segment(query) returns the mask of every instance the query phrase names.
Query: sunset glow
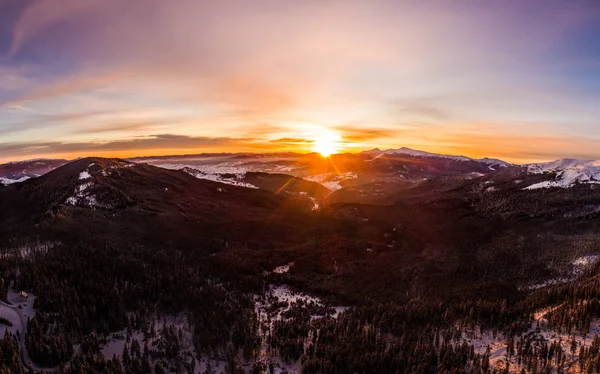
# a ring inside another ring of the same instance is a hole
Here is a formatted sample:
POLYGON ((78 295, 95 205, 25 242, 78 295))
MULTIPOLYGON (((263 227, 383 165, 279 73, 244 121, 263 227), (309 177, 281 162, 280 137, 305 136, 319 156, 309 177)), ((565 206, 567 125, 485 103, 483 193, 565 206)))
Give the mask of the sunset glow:
POLYGON ((540 161, 563 157, 600 159, 599 123, 600 67, 597 63, 600 37, 600 12, 594 2, 534 1, 330 1, 177 1, 177 6, 161 0, 131 1, 105 0, 29 0, 3 2, 0 11, 0 161, 45 157, 121 156, 215 152, 318 152, 325 155, 341 151, 354 152, 374 148, 396 148, 404 146, 441 153, 496 157, 515 162, 540 161), (308 135, 315 123, 331 130, 336 135, 308 135))
POLYGON ((340 151, 341 146, 339 145, 340 140, 340 136, 334 132, 327 130, 323 130, 314 140, 313 147, 313 151, 318 153, 325 157, 327 157, 340 151))

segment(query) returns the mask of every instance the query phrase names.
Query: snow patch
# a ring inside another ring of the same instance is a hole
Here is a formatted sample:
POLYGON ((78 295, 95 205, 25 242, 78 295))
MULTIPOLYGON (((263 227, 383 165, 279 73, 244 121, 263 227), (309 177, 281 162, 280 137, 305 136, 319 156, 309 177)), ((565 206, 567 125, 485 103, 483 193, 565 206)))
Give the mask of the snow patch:
POLYGON ((23 176, 23 177, 16 179, 12 179, 1 177, 0 178, 0 184, 7 185, 13 184, 16 183, 21 183, 31 178, 28 176, 23 176))
POLYGON ((600 260, 600 255, 588 255, 577 258, 571 262, 572 267, 569 272, 569 273, 562 277, 552 278, 536 284, 531 285, 524 288, 530 290, 536 290, 542 288, 564 284, 584 274, 584 271, 595 263, 599 258, 600 260))
POLYGON ((579 257, 572 262, 572 265, 580 267, 586 267, 591 265, 597 261, 600 257, 599 255, 591 255, 587 256, 579 257))
MULTIPOLYGON (((89 191, 95 184, 91 181, 87 181, 77 186, 74 191, 74 194, 66 199, 65 202, 66 204, 76 206, 83 206, 91 208, 102 207, 102 204, 99 203, 95 195, 94 195, 89 191)), ((83 170, 79 175, 79 180, 86 180, 92 177, 88 171, 89 170, 83 170)))
MULTIPOLYGON (((524 338, 529 344, 545 341, 549 344, 559 344, 569 360, 568 362, 576 362, 578 358, 579 347, 584 346, 588 347, 592 344, 594 335, 600 334, 600 319, 596 318, 592 319, 589 333, 585 336, 578 333, 569 334, 565 333, 560 333, 547 327, 547 322, 546 315, 556 309, 558 306, 541 309, 534 314, 534 319, 528 330, 520 336, 514 337, 515 351, 520 338, 524 338), (572 356, 570 350, 572 340, 575 340, 577 348, 572 356)), ((514 354, 509 362, 507 353, 507 337, 500 333, 495 334, 491 331, 485 331, 481 333, 464 333, 457 343, 464 341, 473 345, 475 353, 482 355, 489 349, 490 358, 489 362, 491 367, 497 370, 501 370, 506 367, 506 363, 509 363, 511 373, 518 373, 526 367, 519 364, 514 354)), ((479 331, 476 327, 475 331, 479 331)))
MULTIPOLYGON (((164 349, 164 338, 163 334, 176 334, 179 342, 177 356, 174 362, 168 362, 172 365, 174 364, 180 367, 187 365, 194 367, 194 373, 203 373, 202 363, 198 359, 193 342, 193 327, 188 323, 188 319, 186 313, 178 316, 154 316, 149 324, 149 330, 145 334, 140 331, 132 331, 129 337, 126 329, 111 334, 106 344, 101 348, 101 352, 105 359, 111 359, 114 357, 121 358, 126 343, 129 348, 135 339, 142 348, 147 343, 150 351, 156 351, 159 357, 161 356, 160 352, 164 349)), ((155 359, 151 352, 150 361, 153 367, 155 359)))
POLYGON ((313 175, 303 178, 306 180, 315 182, 319 183, 327 188, 332 191, 337 190, 343 188, 341 183, 346 180, 349 180, 358 178, 357 174, 353 172, 347 172, 342 174, 332 173, 325 173, 313 175))
POLYGON ((35 314, 35 311, 33 307, 35 300, 35 295, 27 291, 27 300, 21 302, 19 298, 20 296, 20 292, 16 292, 12 287, 8 289, 7 298, 8 304, 0 300, 0 317, 6 318, 11 326, 4 325, 0 325, 0 337, 4 337, 8 331, 9 333, 16 336, 18 331, 18 341, 22 356, 23 362, 27 367, 31 362, 25 344, 25 337, 27 329, 28 320, 34 318, 35 314))
POLYGON ((91 176, 87 170, 83 171, 79 174, 79 180, 82 180, 90 178, 91 176))
POLYGON ((296 263, 292 262, 288 263, 288 264, 276 267, 273 271, 273 273, 281 274, 286 273, 289 271, 292 266, 296 263))
POLYGON ((185 172, 199 179, 210 180, 216 182, 247 188, 258 189, 258 187, 249 183, 243 182, 244 177, 245 179, 246 172, 240 173, 217 173, 209 172, 188 167, 184 167, 181 171, 185 172))

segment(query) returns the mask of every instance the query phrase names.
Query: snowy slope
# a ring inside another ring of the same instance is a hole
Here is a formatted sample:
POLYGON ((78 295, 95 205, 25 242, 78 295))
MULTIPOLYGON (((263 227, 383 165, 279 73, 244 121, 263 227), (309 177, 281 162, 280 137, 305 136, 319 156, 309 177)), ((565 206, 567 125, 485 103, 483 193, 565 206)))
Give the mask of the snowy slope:
POLYGON ((557 187, 564 188, 568 188, 578 184, 600 184, 600 160, 588 160, 566 159, 562 159, 550 162, 525 165, 529 174, 550 174, 554 175, 554 179, 537 183, 524 188, 529 190, 543 188, 557 187))
POLYGON ((17 179, 13 179, 0 177, 0 184, 7 185, 15 183, 19 183, 29 179, 31 178, 27 176, 24 176, 17 179))
POLYGON ((321 184, 330 190, 334 191, 342 188, 343 187, 341 183, 345 180, 358 178, 357 174, 353 172, 347 172, 342 174, 334 173, 325 173, 313 175, 303 178, 309 181, 313 181, 321 184))
POLYGON ((243 182, 242 180, 245 176, 245 172, 227 173, 223 174, 199 170, 187 167, 185 167, 180 170, 185 172, 199 179, 211 180, 212 181, 236 186, 250 188, 254 189, 258 189, 258 187, 251 184, 243 182))
POLYGON ((362 153, 373 155, 373 160, 385 155, 405 155, 415 157, 443 158, 455 161, 461 161, 466 162, 470 161, 479 162, 485 164, 492 170, 503 167, 509 167, 511 164, 501 160, 490 158, 475 159, 464 156, 460 156, 439 154, 416 150, 405 147, 397 149, 392 149, 384 150, 374 149, 362 153))

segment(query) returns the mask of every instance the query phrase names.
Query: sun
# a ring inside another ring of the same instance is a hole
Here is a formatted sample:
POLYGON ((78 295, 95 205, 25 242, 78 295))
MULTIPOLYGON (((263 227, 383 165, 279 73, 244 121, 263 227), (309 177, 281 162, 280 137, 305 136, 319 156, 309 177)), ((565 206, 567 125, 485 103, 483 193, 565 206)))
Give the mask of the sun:
POLYGON ((324 157, 329 157, 329 156, 338 152, 341 146, 340 143, 340 138, 339 134, 328 130, 319 133, 314 139, 312 150, 320 154, 324 157))

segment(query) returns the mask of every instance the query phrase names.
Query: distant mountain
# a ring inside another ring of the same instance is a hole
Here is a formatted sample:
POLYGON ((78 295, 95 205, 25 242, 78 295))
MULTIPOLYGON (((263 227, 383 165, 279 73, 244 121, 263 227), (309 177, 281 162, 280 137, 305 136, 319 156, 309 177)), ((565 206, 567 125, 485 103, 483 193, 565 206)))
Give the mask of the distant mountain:
POLYGON ((36 159, 32 160, 4 163, 6 164, 0 164, 0 184, 8 185, 9 184, 21 182, 31 178, 34 178, 44 174, 68 162, 67 160, 57 159, 36 159))
POLYGON ((405 148, 383 151, 376 149, 356 154, 337 154, 325 159, 317 154, 300 154, 288 153, 266 154, 235 154, 171 156, 139 159, 134 160, 166 168, 189 171, 197 177, 229 184, 240 185, 246 174, 254 172, 276 174, 285 174, 322 184, 327 190, 334 191, 344 188, 380 182, 390 185, 409 186, 405 182, 415 183, 440 176, 485 174, 511 165, 503 161, 485 158, 477 160, 462 156, 439 155, 405 148))
POLYGON ((490 158, 474 159, 464 156, 459 156, 439 154, 416 150, 405 147, 397 149, 381 150, 377 148, 369 151, 362 152, 363 154, 372 155, 374 159, 387 155, 403 155, 421 158, 441 158, 454 161, 467 162, 478 162, 489 166, 492 171, 498 168, 511 166, 512 165, 502 160, 490 158))
POLYGON ((550 188, 552 187, 569 188, 579 184, 600 184, 600 161, 569 159, 568 158, 545 163, 529 164, 524 166, 530 174, 542 174, 550 179, 533 184, 526 187, 528 189, 550 188))
MULTIPOLYGON (((290 153, 258 154, 245 153, 237 154, 226 153, 174 156, 144 157, 130 159, 135 163, 145 163, 169 169, 182 170, 198 178, 245 187, 273 190, 274 180, 278 178, 281 182, 277 189, 282 188, 290 177, 272 177, 267 185, 255 185, 249 180, 258 181, 257 177, 247 173, 283 174, 309 182, 320 183, 324 189, 308 194, 322 204, 326 195, 334 191, 346 188, 352 189, 343 193, 346 199, 365 202, 386 201, 386 197, 396 189, 412 188, 417 183, 439 177, 456 177, 460 179, 470 179, 508 168, 524 168, 527 172, 522 179, 522 188, 532 189, 549 188, 567 188, 580 184, 600 184, 600 161, 568 159, 518 166, 493 158, 474 159, 465 156, 438 154, 403 147, 398 149, 381 150, 377 148, 357 154, 338 154, 325 159, 315 153, 305 154, 290 153)), ((35 178, 65 164, 67 160, 53 159, 38 159, 0 165, 0 185, 7 185, 35 178)), ((338 193, 331 201, 338 201, 342 195, 338 193)), ((283 189, 289 192, 290 185, 283 189)))

